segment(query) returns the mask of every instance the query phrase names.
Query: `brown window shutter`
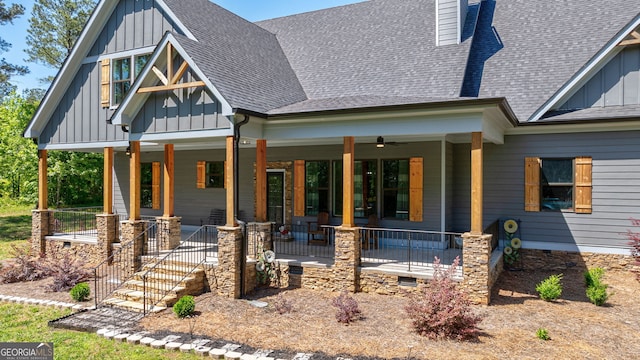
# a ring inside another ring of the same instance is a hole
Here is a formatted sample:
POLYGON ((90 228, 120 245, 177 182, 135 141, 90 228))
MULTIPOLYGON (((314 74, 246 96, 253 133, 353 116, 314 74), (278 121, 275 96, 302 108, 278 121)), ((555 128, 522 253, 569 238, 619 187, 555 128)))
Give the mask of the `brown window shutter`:
POLYGON ((536 157, 526 157, 525 160, 525 211, 534 212, 540 211, 540 177, 541 165, 540 158, 536 157))
POLYGON ((575 162, 575 213, 592 214, 592 157, 576 157, 575 162))
MULTIPOLYGON (((226 165, 226 161, 223 161, 223 188, 226 189, 227 187, 227 178, 226 173, 227 169, 226 165)), ((204 176, 203 177, 204 179, 204 176)))
POLYGON ((101 62, 101 104, 103 108, 111 106, 110 105, 110 59, 102 59, 101 62))
POLYGON ((204 161, 198 161, 197 164, 197 189, 204 189, 206 186, 205 182, 206 174, 206 162, 204 161))
POLYGON ((160 166, 160 162, 153 162, 152 165, 152 209, 160 209, 161 198, 160 183, 160 173, 161 175, 160 166))
POLYGON ((409 196, 409 220, 413 222, 423 222, 423 158, 411 158, 409 168, 410 175, 409 184, 410 191, 409 196))
POLYGON ((295 160, 294 165, 294 216, 305 216, 305 185, 306 181, 305 172, 305 160, 295 160))

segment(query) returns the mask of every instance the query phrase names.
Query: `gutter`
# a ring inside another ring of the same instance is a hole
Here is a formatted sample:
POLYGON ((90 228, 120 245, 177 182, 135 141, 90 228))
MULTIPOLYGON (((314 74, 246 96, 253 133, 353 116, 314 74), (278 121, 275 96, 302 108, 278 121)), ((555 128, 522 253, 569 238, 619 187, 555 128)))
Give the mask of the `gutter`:
MULTIPOLYGON (((234 162, 233 166, 234 170, 234 219, 240 224, 238 220, 239 198, 239 155, 240 129, 241 127, 249 122, 250 116, 246 114, 242 114, 244 117, 242 121, 234 124, 234 162)), ((243 226, 243 238, 240 247, 241 256, 240 267, 240 296, 241 298, 245 296, 245 273, 247 250, 246 227, 243 226)), ((242 113, 236 112, 237 116, 242 113)))

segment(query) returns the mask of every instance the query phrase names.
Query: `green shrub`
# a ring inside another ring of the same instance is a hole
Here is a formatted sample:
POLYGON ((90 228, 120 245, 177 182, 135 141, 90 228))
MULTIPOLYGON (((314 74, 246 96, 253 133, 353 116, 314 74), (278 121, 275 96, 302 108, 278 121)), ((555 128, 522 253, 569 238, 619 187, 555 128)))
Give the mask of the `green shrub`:
POLYGON ((193 315, 195 311, 195 302, 193 296, 187 295, 182 297, 174 304, 173 309, 174 313, 180 318, 185 318, 189 317, 193 315))
POLYGON ((70 290, 70 294, 73 300, 80 302, 87 301, 89 297, 90 293, 90 289, 89 285, 85 282, 82 282, 77 284, 70 290))
POLYGON ((585 284, 587 288, 600 283, 601 279, 604 274, 604 269, 599 267, 598 268, 594 268, 590 269, 584 273, 585 284))
POLYGON ((547 278, 541 282, 536 286, 536 290, 541 298, 546 301, 553 301, 559 298, 562 292, 562 286, 561 282, 563 275, 559 274, 557 275, 552 275, 547 278))
POLYGON ((591 286, 586 289, 586 294, 590 301, 597 306, 602 306, 606 302, 608 298, 607 290, 607 285, 600 283, 591 286))
POLYGON ((539 328, 536 332, 536 336, 538 339, 545 340, 550 340, 550 337, 547 330, 543 328, 539 328))

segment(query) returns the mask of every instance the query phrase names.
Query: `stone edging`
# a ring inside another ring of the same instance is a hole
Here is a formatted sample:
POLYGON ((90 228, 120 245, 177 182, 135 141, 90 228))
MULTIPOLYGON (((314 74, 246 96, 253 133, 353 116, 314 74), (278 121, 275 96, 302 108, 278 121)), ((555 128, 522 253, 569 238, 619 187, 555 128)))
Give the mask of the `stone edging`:
POLYGON ((0 302, 11 302, 21 304, 32 305, 36 305, 51 306, 59 308, 68 308, 77 311, 88 309, 93 309, 95 306, 85 306, 78 304, 48 300, 36 299, 20 297, 5 295, 0 294, 0 302))

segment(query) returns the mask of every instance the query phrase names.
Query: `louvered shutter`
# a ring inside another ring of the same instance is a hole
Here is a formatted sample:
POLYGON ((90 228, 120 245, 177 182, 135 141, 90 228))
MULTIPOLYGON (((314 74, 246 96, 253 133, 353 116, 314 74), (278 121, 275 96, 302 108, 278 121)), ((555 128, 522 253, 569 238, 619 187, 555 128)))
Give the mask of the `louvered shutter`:
POLYGON ((525 194, 524 198, 525 206, 525 211, 534 212, 540 211, 540 177, 541 165, 540 158, 536 157, 525 157, 525 194))

